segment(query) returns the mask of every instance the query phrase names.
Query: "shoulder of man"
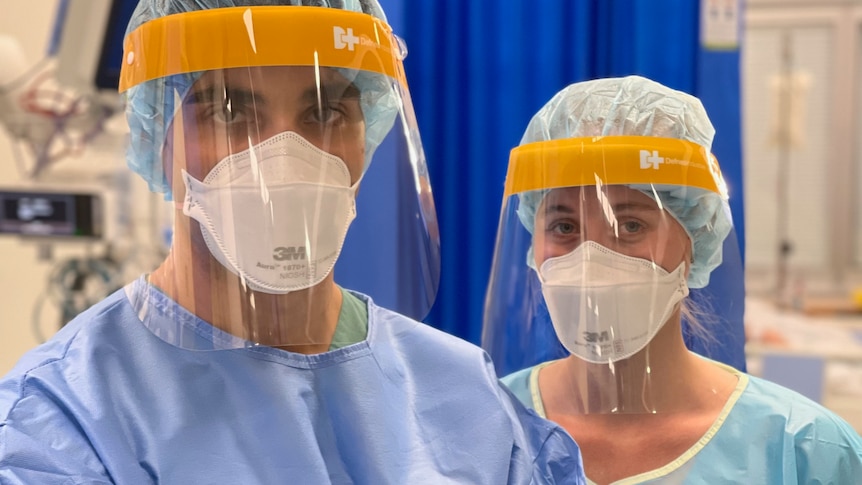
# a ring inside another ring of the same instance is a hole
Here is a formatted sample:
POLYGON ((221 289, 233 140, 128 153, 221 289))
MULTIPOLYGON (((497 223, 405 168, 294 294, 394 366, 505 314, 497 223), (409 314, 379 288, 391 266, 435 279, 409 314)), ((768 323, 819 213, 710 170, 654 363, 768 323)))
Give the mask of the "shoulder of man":
POLYGON ((112 323, 114 313, 121 311, 122 291, 110 296, 73 319, 46 342, 26 353, 9 373, 0 380, 0 476, 0 483, 18 484, 41 483, 48 484, 111 483, 107 473, 78 419, 70 409, 69 394, 89 365, 93 353, 86 349, 98 348, 93 335, 101 331, 102 326, 112 323))

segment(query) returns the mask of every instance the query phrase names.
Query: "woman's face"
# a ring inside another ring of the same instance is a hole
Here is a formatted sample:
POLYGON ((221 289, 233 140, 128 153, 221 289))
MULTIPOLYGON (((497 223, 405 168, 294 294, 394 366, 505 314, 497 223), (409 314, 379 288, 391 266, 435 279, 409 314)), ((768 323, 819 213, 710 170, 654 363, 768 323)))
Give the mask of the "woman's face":
POLYGON ((691 243, 685 231, 671 215, 657 205, 656 201, 639 191, 623 186, 606 186, 599 190, 594 187, 572 187, 551 190, 544 198, 537 211, 533 242, 536 268, 540 268, 545 260, 564 255, 574 250, 584 241, 592 241, 619 253, 655 262, 667 271, 674 271, 682 261, 691 262, 691 243))
MULTIPOLYGON (((175 180, 180 180, 179 169, 184 168, 195 178, 202 180, 217 163, 227 156, 243 151, 281 132, 292 130, 320 149, 341 158, 347 166, 353 183, 359 179, 364 168, 365 126, 358 89, 335 70, 326 68, 280 67, 241 68, 207 72, 198 79, 182 102, 182 108, 175 116, 164 152, 166 164, 175 180)), ((184 187, 174 184, 175 200, 183 200, 175 191, 184 187)))

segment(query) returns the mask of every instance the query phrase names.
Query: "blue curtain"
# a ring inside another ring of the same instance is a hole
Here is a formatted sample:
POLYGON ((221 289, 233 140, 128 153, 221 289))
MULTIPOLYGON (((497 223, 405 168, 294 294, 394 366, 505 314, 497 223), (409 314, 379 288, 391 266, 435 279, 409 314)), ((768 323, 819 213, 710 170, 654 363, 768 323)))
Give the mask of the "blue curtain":
MULTIPOLYGON (((475 343, 480 343, 484 301, 498 222, 509 150, 517 145, 530 118, 551 96, 570 83, 593 78, 638 74, 702 98, 718 130, 715 151, 734 191, 735 227, 742 229, 741 169, 738 50, 715 56, 702 50, 699 43, 699 3, 688 0, 420 0, 383 0, 384 8, 399 2, 397 18, 389 18, 410 49, 405 65, 431 176, 440 224, 442 255, 442 274, 437 300, 426 322, 475 343)), ((742 271, 732 271, 715 278, 705 296, 695 296, 709 301, 724 323, 713 328, 715 338, 710 345, 688 336, 689 347, 739 368, 744 368, 742 317, 742 271)), ((734 237, 727 253, 739 259, 742 251, 734 237)))

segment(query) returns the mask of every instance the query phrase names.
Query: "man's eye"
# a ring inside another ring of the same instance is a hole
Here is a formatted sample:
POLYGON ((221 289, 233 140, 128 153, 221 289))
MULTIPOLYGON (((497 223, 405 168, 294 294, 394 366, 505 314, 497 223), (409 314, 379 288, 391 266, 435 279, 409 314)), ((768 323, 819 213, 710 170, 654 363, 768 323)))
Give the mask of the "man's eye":
POLYGON ((241 107, 237 106, 230 100, 225 100, 214 113, 215 118, 220 122, 227 124, 239 123, 240 122, 245 122, 244 111, 241 107))
POLYGON ((339 121, 343 115, 338 106, 324 104, 315 108, 311 114, 312 121, 316 123, 325 124, 335 123, 339 121))

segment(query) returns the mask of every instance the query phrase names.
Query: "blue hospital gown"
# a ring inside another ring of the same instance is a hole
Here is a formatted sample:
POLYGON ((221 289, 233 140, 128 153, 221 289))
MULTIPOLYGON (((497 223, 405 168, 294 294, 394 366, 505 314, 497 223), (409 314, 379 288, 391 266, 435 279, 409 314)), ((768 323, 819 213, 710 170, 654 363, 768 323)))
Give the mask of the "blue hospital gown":
MULTIPOLYGON (((739 377, 737 386, 718 418, 699 441, 675 461, 659 469, 615 482, 614 485, 633 484, 753 484, 763 485, 824 484, 849 485, 862 484, 862 438, 842 419, 820 405, 795 392, 765 380, 745 374, 722 364, 714 364, 739 377)), ((538 370, 543 364, 513 373, 501 379, 525 405, 545 416, 537 381, 538 370)))
POLYGON ((180 320, 198 339, 214 339, 220 331, 197 319, 140 279, 78 316, 48 342, 29 352, 0 383, 0 482, 4 484, 294 484, 460 484, 583 483, 580 456, 573 440, 560 428, 526 410, 498 382, 486 354, 473 345, 379 307, 365 296, 369 317, 367 338, 361 342, 318 355, 301 355, 267 347, 194 352, 171 344, 143 325, 129 299, 152 298, 150 324, 158 326, 161 317, 168 335, 180 320))

